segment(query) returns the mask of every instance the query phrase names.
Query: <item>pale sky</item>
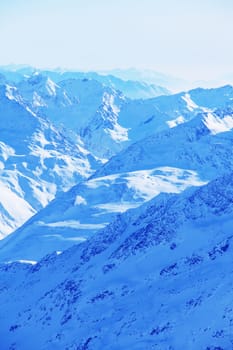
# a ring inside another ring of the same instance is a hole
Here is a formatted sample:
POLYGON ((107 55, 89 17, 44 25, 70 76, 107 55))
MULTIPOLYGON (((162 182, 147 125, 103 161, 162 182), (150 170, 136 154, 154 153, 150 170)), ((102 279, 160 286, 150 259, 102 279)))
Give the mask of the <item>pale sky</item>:
POLYGON ((233 0, 0 0, 0 65, 12 63, 21 64, 28 64, 41 68, 61 67, 74 69, 97 70, 116 68, 127 68, 131 67, 149 69, 171 74, 188 79, 214 79, 233 70, 233 0))

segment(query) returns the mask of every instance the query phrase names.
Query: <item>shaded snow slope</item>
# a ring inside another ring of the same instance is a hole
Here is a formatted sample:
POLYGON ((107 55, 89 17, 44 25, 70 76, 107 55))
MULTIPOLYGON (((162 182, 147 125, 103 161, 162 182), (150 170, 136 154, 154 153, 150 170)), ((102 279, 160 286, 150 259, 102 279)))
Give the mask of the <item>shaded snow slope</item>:
POLYGON ((197 189, 190 189, 178 195, 161 195, 144 205, 119 216, 114 222, 88 241, 58 255, 47 256, 37 264, 33 266, 21 263, 7 264, 1 266, 1 281, 0 298, 2 309, 0 320, 1 345, 7 349, 28 350, 32 348, 40 350, 61 349, 130 349, 134 350, 169 349, 232 349, 232 274, 231 259, 232 253, 233 173, 197 189), (40 334, 35 344, 34 334, 40 334))

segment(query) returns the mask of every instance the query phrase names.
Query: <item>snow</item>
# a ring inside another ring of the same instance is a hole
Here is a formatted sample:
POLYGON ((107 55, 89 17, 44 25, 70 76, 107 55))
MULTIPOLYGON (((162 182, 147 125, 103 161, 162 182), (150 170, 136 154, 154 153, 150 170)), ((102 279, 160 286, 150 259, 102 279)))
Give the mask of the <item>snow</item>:
POLYGON ((86 198, 84 198, 81 196, 77 195, 75 199, 75 201, 74 205, 79 205, 84 204, 82 205, 87 205, 87 203, 85 199, 86 198))
POLYGON ((51 96, 56 96, 56 90, 58 87, 58 85, 53 82, 49 77, 47 80, 46 87, 48 91, 51 96))
POLYGON ((97 224, 81 224, 79 221, 75 220, 66 220, 68 221, 63 221, 48 223, 39 222, 38 224, 42 226, 55 227, 66 227, 82 229, 86 229, 95 230, 103 228, 107 225, 107 223, 97 224))
POLYGON ((13 148, 6 144, 0 141, 0 145, 1 157, 3 157, 4 162, 5 161, 10 157, 14 155, 15 155, 15 150, 13 148))
POLYGON ((113 129, 104 129, 111 137, 115 142, 121 142, 128 141, 128 129, 126 128, 124 128, 118 124, 115 124, 113 129))
POLYGON ((121 203, 123 202, 116 203, 118 202, 110 203, 112 202, 105 204, 100 204, 96 206, 95 207, 95 208, 104 210, 99 213, 93 215, 98 216, 99 216, 104 214, 105 212, 116 213, 122 213, 128 210, 129 209, 138 207, 138 203, 126 202, 121 203))
MULTIPOLYGON (((85 237, 80 236, 70 237, 64 237, 63 235, 59 234, 47 234, 43 236, 44 238, 49 240, 50 241, 52 239, 58 241, 62 241, 62 245, 64 246, 64 242, 70 242, 71 245, 79 243, 81 243, 87 240, 87 238, 85 237)), ((66 228, 68 227, 72 228, 72 226, 68 225, 63 225, 65 226, 60 226, 58 227, 62 227, 66 228)), ((54 227, 56 227, 55 225, 54 227)))
POLYGON ((27 201, 22 198, 18 194, 13 192, 9 186, 4 182, 0 180, 0 191, 1 195, 0 200, 0 204, 4 211, 8 213, 9 216, 13 219, 13 223, 8 227, 8 225, 4 225, 0 226, 0 238, 4 237, 5 233, 9 233, 13 230, 12 229, 17 227, 21 225, 34 214, 35 214, 35 210, 31 207, 27 201))
POLYGON ((6 97, 10 100, 14 101, 16 99, 14 95, 14 94, 17 90, 16 87, 8 85, 7 83, 6 86, 6 97))
POLYGON ((229 131, 233 129, 233 118, 231 115, 227 115, 223 117, 225 118, 220 118, 216 116, 211 113, 208 113, 205 119, 205 124, 208 128, 213 134, 216 134, 229 131))
POLYGON ((187 108, 191 111, 195 110, 196 109, 200 107, 191 99, 191 98, 190 94, 186 93, 184 94, 186 95, 182 96, 182 98, 187 104, 187 108))
POLYGON ((181 116, 177 117, 177 118, 173 120, 167 121, 168 126, 171 128, 176 127, 176 126, 185 122, 185 120, 183 116, 181 116))
MULTIPOLYGON (((23 264, 25 264, 36 265, 37 263, 37 261, 31 260, 17 260, 19 261, 15 261, 23 264)), ((10 263, 12 262, 7 262, 10 263)))

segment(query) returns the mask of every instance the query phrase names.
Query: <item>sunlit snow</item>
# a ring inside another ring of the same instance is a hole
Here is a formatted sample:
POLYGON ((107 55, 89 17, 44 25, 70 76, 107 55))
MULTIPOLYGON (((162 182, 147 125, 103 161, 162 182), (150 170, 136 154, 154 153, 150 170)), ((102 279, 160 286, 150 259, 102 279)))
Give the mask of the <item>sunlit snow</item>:
POLYGON ((216 134, 224 132, 229 131, 232 129, 233 129, 233 117, 229 115, 224 116, 224 118, 220 118, 214 114, 208 113, 204 120, 205 124, 213 134, 216 134))

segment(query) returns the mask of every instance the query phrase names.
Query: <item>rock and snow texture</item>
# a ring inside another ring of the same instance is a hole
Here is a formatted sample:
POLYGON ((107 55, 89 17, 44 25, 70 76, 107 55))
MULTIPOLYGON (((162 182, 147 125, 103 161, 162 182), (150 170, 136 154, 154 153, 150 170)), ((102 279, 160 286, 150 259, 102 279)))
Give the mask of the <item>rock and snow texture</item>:
POLYGON ((197 189, 192 188, 178 195, 166 194, 161 195, 139 208, 131 210, 121 215, 112 223, 91 239, 62 253, 57 253, 46 257, 37 264, 14 263, 1 265, 1 280, 0 299, 1 303, 0 326, 1 346, 6 349, 28 350, 33 349, 86 349, 90 350, 103 349, 130 349, 134 350, 169 349, 231 349, 233 340, 232 333, 232 254, 233 174, 231 173, 197 189), (35 334, 40 335, 35 343, 35 334))

